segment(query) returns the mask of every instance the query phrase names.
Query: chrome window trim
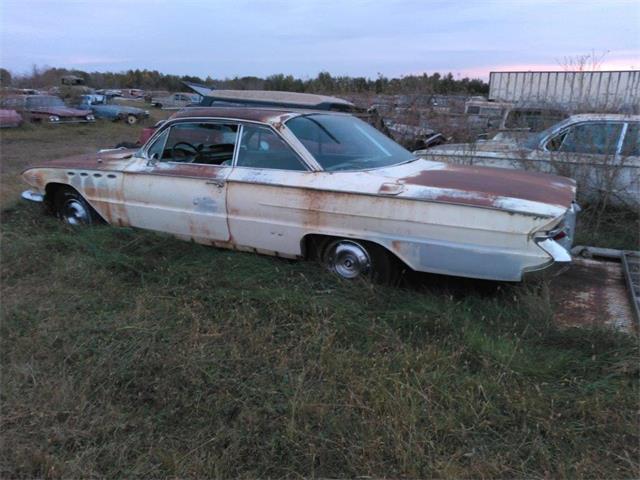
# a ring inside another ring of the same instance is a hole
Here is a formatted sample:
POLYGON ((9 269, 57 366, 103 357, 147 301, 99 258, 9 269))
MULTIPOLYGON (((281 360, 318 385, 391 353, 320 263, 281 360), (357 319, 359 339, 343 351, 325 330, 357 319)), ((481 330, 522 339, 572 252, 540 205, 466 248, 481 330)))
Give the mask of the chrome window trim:
POLYGON ((164 136, 164 142, 162 145, 162 151, 163 151, 167 141, 169 133, 167 132, 170 130, 161 128, 160 130, 149 139, 145 145, 146 149, 142 151, 143 155, 143 158, 147 159, 149 165, 155 160, 156 162, 160 159, 153 159, 149 156, 148 151, 160 138, 162 136, 164 136))
POLYGON ((622 129, 618 142, 615 155, 617 156, 621 155, 622 151, 623 144, 628 128, 629 122, 625 122, 622 129))

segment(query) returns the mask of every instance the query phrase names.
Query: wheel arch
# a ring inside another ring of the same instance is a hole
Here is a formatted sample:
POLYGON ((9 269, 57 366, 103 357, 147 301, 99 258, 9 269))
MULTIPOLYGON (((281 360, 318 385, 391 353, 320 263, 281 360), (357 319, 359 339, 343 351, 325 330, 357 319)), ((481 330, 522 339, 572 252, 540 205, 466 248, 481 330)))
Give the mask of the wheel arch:
POLYGON ((85 197, 83 193, 71 185, 59 182, 50 182, 45 185, 45 192, 44 201, 46 206, 51 212, 55 213, 55 198, 58 193, 63 190, 70 190, 78 194, 91 208, 100 221, 104 223, 109 223, 105 219, 89 200, 85 197))
POLYGON ((386 244, 376 239, 366 239, 353 236, 333 234, 307 233, 301 239, 301 256, 306 259, 316 260, 320 259, 323 249, 327 247, 332 240, 346 239, 365 244, 372 244, 382 249, 393 258, 402 266, 406 268, 412 267, 395 251, 386 244))

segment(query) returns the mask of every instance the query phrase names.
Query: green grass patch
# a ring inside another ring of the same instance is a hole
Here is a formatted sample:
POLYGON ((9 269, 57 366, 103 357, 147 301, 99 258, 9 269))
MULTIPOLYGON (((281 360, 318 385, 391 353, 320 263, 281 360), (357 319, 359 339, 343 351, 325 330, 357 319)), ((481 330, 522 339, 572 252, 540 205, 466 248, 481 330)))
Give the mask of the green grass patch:
POLYGON ((2 321, 0 327, 2 446, 0 469, 3 477, 355 477, 552 477, 629 478, 638 476, 638 348, 634 339, 608 331, 555 328, 546 285, 510 286, 450 280, 447 287, 428 284, 390 288, 340 281, 317 265, 209 248, 142 231, 104 227, 74 230, 41 213, 32 205, 18 205, 2 212, 2 321))

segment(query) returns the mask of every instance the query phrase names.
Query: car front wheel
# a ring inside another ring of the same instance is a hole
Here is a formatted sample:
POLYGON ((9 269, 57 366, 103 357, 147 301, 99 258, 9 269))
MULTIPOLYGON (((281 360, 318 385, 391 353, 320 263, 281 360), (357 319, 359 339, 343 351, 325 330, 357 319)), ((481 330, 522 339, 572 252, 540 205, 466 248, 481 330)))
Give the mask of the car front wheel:
POLYGON ((129 114, 126 118, 126 120, 125 120, 128 125, 134 125, 138 122, 138 118, 134 115, 133 114, 129 114))
POLYGON ((362 279, 385 284, 394 283, 397 279, 398 266, 396 260, 383 248, 375 244, 347 239, 338 239, 329 242, 324 250, 322 257, 323 264, 331 271, 340 277, 349 280, 362 279))
POLYGON ((57 215, 60 219, 69 225, 74 226, 88 226, 99 222, 99 218, 94 210, 79 193, 70 189, 61 189, 56 193, 55 200, 55 207, 57 215))

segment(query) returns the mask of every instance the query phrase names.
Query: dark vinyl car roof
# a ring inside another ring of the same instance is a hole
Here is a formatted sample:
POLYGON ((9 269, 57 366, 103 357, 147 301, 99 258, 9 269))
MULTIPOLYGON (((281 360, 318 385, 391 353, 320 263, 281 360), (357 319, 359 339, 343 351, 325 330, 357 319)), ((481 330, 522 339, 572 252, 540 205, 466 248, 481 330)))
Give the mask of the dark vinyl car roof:
POLYGON ((193 107, 181 110, 170 117, 170 119, 201 117, 208 118, 227 118, 267 123, 280 116, 285 116, 293 114, 318 113, 328 113, 330 112, 307 109, 264 108, 244 107, 217 106, 215 107, 193 107))

